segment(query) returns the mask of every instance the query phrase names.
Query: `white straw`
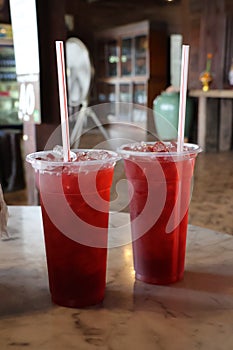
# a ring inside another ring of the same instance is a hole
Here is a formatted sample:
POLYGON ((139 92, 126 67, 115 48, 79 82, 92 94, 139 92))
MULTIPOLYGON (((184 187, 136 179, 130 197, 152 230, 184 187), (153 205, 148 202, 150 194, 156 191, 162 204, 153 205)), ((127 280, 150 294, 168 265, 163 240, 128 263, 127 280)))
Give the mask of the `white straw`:
POLYGON ((180 89, 179 113, 178 132, 177 152, 181 152, 183 151, 184 141, 184 134, 185 120, 186 108, 187 90, 188 72, 189 50, 189 45, 182 45, 182 55, 181 68, 180 89))
POLYGON ((61 41, 57 41, 55 42, 56 46, 57 64, 58 75, 59 97, 60 105, 61 127, 62 133, 63 153, 63 157, 65 162, 69 161, 71 160, 70 155, 70 144, 69 135, 68 112, 67 100, 66 83, 65 66, 64 59, 64 51, 63 42, 61 41))

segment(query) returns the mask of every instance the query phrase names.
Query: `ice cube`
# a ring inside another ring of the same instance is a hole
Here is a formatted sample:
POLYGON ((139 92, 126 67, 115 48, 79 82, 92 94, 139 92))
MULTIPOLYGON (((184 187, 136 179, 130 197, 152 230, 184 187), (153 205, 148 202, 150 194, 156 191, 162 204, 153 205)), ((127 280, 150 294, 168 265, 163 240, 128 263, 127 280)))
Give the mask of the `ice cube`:
POLYGON ((76 161, 80 161, 103 160, 107 159, 111 157, 108 152, 104 151, 100 151, 90 150, 92 151, 78 152, 76 154, 77 158, 76 161))
MULTIPOLYGON (((59 145, 56 145, 53 149, 53 154, 55 154, 56 160, 54 161, 63 161, 64 157, 63 147, 59 145)), ((75 153, 71 151, 70 153, 71 161, 75 161, 77 158, 76 154, 75 153)))
POLYGON ((154 146, 153 144, 151 150, 148 151, 153 152, 169 152, 169 148, 162 142, 160 141, 156 141, 158 142, 155 142, 154 146))
POLYGON ((53 153, 57 156, 61 158, 63 158, 63 147, 59 145, 56 145, 53 149, 53 153))

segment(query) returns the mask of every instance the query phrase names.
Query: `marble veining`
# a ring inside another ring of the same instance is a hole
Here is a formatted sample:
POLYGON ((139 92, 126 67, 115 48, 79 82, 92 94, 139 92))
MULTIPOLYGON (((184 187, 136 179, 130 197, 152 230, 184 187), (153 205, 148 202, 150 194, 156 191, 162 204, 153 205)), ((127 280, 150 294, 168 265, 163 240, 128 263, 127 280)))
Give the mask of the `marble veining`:
MULTIPOLYGON (((130 244, 121 245, 115 248, 109 248, 107 282, 105 300, 99 305, 83 309, 72 309, 56 306, 51 303, 48 288, 46 264, 40 211, 40 207, 13 207, 8 208, 10 213, 9 228, 12 240, 0 241, 0 350, 14 349, 51 350, 77 349, 82 350, 96 349, 111 350, 126 349, 167 350, 196 349, 233 350, 233 236, 194 226, 189 226, 185 275, 183 281, 169 286, 157 286, 135 281, 132 263, 132 252, 130 244)), ((120 214, 112 213, 111 218, 111 226, 125 226, 125 233, 129 238, 128 214, 120 214)), ((113 235, 110 239, 112 246, 117 237, 113 235)))

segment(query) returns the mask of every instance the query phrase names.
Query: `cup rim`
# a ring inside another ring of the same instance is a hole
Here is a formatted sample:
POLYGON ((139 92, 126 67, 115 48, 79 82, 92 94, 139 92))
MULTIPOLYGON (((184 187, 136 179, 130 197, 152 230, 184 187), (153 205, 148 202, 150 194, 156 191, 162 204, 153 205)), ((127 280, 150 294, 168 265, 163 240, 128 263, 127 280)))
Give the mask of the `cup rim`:
MULTIPOLYGON (((186 156, 195 155, 195 157, 198 153, 202 152, 202 150, 200 146, 192 143, 184 143, 184 146, 188 147, 190 149, 177 153, 179 152, 143 152, 131 150, 124 150, 125 147, 130 147, 139 145, 143 144, 140 142, 136 142, 132 143, 124 144, 117 148, 117 152, 124 158, 127 158, 131 156, 138 157, 156 158, 161 157, 165 158, 169 157, 178 158, 186 156)), ((147 145, 152 145, 156 142, 146 142, 146 141, 142 143, 144 143, 147 145)), ((163 141, 164 145, 168 145, 172 143, 169 141, 163 141)))
POLYGON ((71 152, 90 152, 90 151, 99 153, 104 151, 105 152, 106 152, 113 157, 109 158, 92 160, 84 160, 67 162, 63 161, 50 161, 43 159, 36 159, 41 156, 45 156, 47 154, 52 153, 52 150, 48 150, 35 152, 31 153, 26 156, 26 161, 32 165, 33 167, 38 169, 43 168, 49 167, 52 168, 58 167, 71 166, 73 167, 102 165, 110 163, 114 163, 120 159, 121 158, 117 152, 112 151, 104 149, 71 149, 71 152))

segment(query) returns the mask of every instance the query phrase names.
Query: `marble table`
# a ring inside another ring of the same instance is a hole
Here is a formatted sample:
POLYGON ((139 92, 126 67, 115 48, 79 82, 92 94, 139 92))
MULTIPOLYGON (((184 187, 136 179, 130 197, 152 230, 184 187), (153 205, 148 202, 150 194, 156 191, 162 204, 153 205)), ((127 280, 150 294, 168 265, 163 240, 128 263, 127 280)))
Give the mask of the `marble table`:
MULTIPOLYGON (((165 350, 170 349, 175 350, 192 349, 233 350, 233 237, 213 231, 189 225, 186 264, 185 280, 169 286, 156 286, 134 280, 131 245, 121 243, 118 247, 109 249, 106 295, 103 304, 83 309, 73 309, 56 306, 51 303, 48 288, 46 264, 41 220, 40 207, 13 207, 9 207, 10 216, 8 225, 11 239, 0 241, 0 349, 30 349, 61 350, 68 349, 89 350, 96 349, 111 350, 126 349, 165 350)), ((111 218, 111 227, 125 227, 125 236, 129 235, 128 214, 112 213, 111 218)))

